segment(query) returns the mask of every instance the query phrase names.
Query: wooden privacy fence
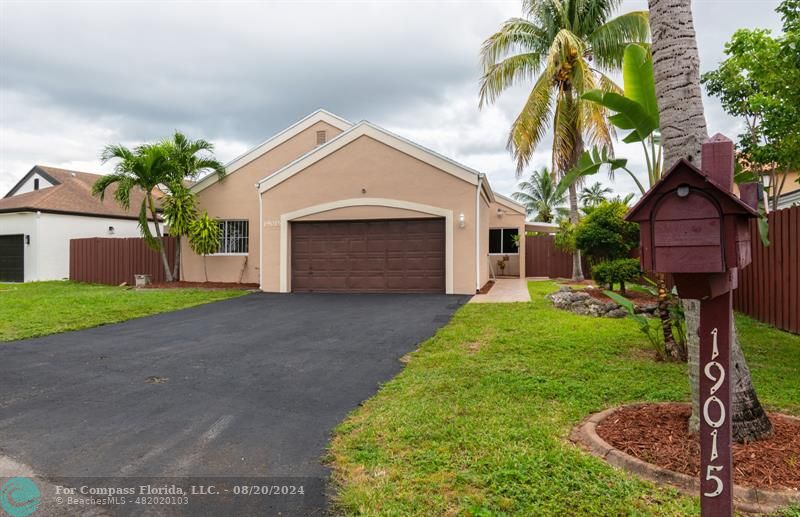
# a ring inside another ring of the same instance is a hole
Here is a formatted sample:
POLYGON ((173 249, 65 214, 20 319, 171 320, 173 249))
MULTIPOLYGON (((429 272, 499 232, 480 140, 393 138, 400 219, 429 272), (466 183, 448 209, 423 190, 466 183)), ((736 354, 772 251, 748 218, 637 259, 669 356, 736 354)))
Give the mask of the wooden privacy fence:
POLYGON ((769 213, 769 246, 764 248, 759 237, 756 221, 750 221, 751 239, 752 263, 738 273, 738 287, 734 292, 734 308, 752 317, 786 331, 800 334, 800 206, 796 206, 769 213))
MULTIPOLYGON (((135 274, 150 274, 153 282, 166 282, 164 269, 158 252, 148 247, 142 238, 85 238, 70 240, 69 280, 83 282, 116 285, 124 283, 133 284, 135 274)), ((174 267, 175 237, 165 237, 164 242, 170 268, 174 267)))
MULTIPOLYGON (((783 330, 800 334, 800 207, 796 206, 769 213, 769 228, 770 246, 766 247, 762 245, 755 220, 751 222, 752 263, 738 273, 738 287, 734 292, 734 309, 783 330)), ((526 237, 526 277, 570 278, 572 271, 572 259, 570 254, 562 252, 555 247, 553 235, 536 235, 526 237)), ((588 265, 584 261, 584 273, 587 278, 592 277, 588 265)), ((632 252, 631 257, 638 257, 638 249, 632 252)), ((667 285, 672 286, 670 277, 667 285)))
MULTIPOLYGON (((567 278, 572 277, 572 255, 561 251, 555 245, 553 235, 534 235, 525 237, 525 276, 532 277, 567 278)), ((586 278, 591 277, 587 261, 583 259, 583 271, 586 278)))

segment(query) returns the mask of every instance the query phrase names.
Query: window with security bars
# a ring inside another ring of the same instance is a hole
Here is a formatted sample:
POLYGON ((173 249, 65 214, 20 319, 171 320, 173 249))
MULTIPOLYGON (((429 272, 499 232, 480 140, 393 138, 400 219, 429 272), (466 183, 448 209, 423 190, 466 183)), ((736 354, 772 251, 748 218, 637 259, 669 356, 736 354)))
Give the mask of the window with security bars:
POLYGON ((221 230, 220 243, 218 254, 243 254, 248 253, 249 245, 249 220, 222 220, 218 222, 221 230))

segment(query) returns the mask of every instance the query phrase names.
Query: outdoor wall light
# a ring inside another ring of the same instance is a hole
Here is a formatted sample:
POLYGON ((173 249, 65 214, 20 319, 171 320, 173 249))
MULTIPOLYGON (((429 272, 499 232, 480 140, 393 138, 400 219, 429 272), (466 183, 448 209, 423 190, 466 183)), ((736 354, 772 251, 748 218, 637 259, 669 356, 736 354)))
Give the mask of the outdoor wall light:
POLYGON ((460 229, 465 227, 465 217, 464 213, 460 213, 458 219, 460 229))
POLYGON ((684 198, 688 196, 690 192, 690 189, 688 185, 682 185, 678 187, 677 192, 678 197, 684 198))
POLYGON ((25 237, 26 243, 26 245, 30 245, 30 235, 26 235, 25 237))
POLYGON ((115 233, 115 229, 114 226, 109 226, 108 228, 108 232, 111 236, 112 235, 115 233))

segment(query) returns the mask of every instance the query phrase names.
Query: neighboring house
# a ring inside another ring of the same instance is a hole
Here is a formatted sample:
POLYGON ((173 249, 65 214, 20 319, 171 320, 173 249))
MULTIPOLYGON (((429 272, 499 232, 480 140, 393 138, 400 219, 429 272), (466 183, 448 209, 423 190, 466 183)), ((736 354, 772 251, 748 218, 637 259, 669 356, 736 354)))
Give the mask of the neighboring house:
POLYGON ((798 183, 798 179, 800 179, 800 172, 788 172, 781 191, 778 195, 778 209, 788 208, 794 206, 800 206, 800 183, 798 183))
POLYGON ((137 211, 143 196, 142 192, 134 192, 131 198, 131 210, 123 210, 113 197, 114 187, 108 190, 104 202, 92 195, 91 188, 100 175, 36 165, 0 201, 0 281, 27 282, 31 281, 63 279, 69 277, 69 241, 73 238, 98 237, 139 237, 137 211))
MULTIPOLYGON (((354 124, 320 109, 234 160, 227 166, 228 176, 220 182, 215 175, 204 178, 193 186, 202 209, 221 221, 223 232, 219 253, 206 257, 209 281, 257 283, 266 292, 435 292, 473 294, 487 282, 498 258, 508 256, 506 273, 524 277, 525 207, 493 192, 485 175, 365 121, 354 124), (519 235, 519 249, 514 236, 519 235)), ((190 281, 204 281, 203 259, 190 251, 184 239, 183 278, 190 281)))

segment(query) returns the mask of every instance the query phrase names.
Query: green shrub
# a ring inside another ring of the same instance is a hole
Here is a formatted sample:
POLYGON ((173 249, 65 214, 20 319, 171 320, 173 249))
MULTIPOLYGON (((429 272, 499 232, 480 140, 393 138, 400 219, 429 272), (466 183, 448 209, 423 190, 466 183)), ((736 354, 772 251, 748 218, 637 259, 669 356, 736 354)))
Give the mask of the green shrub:
POLYGON ((559 228, 554 238, 554 245, 563 252, 568 253, 573 253, 576 251, 575 236, 577 226, 573 224, 567 219, 562 219, 559 223, 559 228))
POLYGON ((631 282, 637 280, 641 275, 640 265, 638 259, 618 259, 614 260, 601 262, 592 267, 592 278, 600 284, 608 285, 612 291, 615 283, 620 283, 620 292, 625 293, 625 282, 631 282))
POLYGON ((593 208, 587 216, 579 222, 574 233, 575 245, 594 262, 617 259, 627 257, 630 251, 639 244, 639 231, 638 224, 626 221, 624 218, 628 210, 627 204, 616 201, 606 201, 593 208))

